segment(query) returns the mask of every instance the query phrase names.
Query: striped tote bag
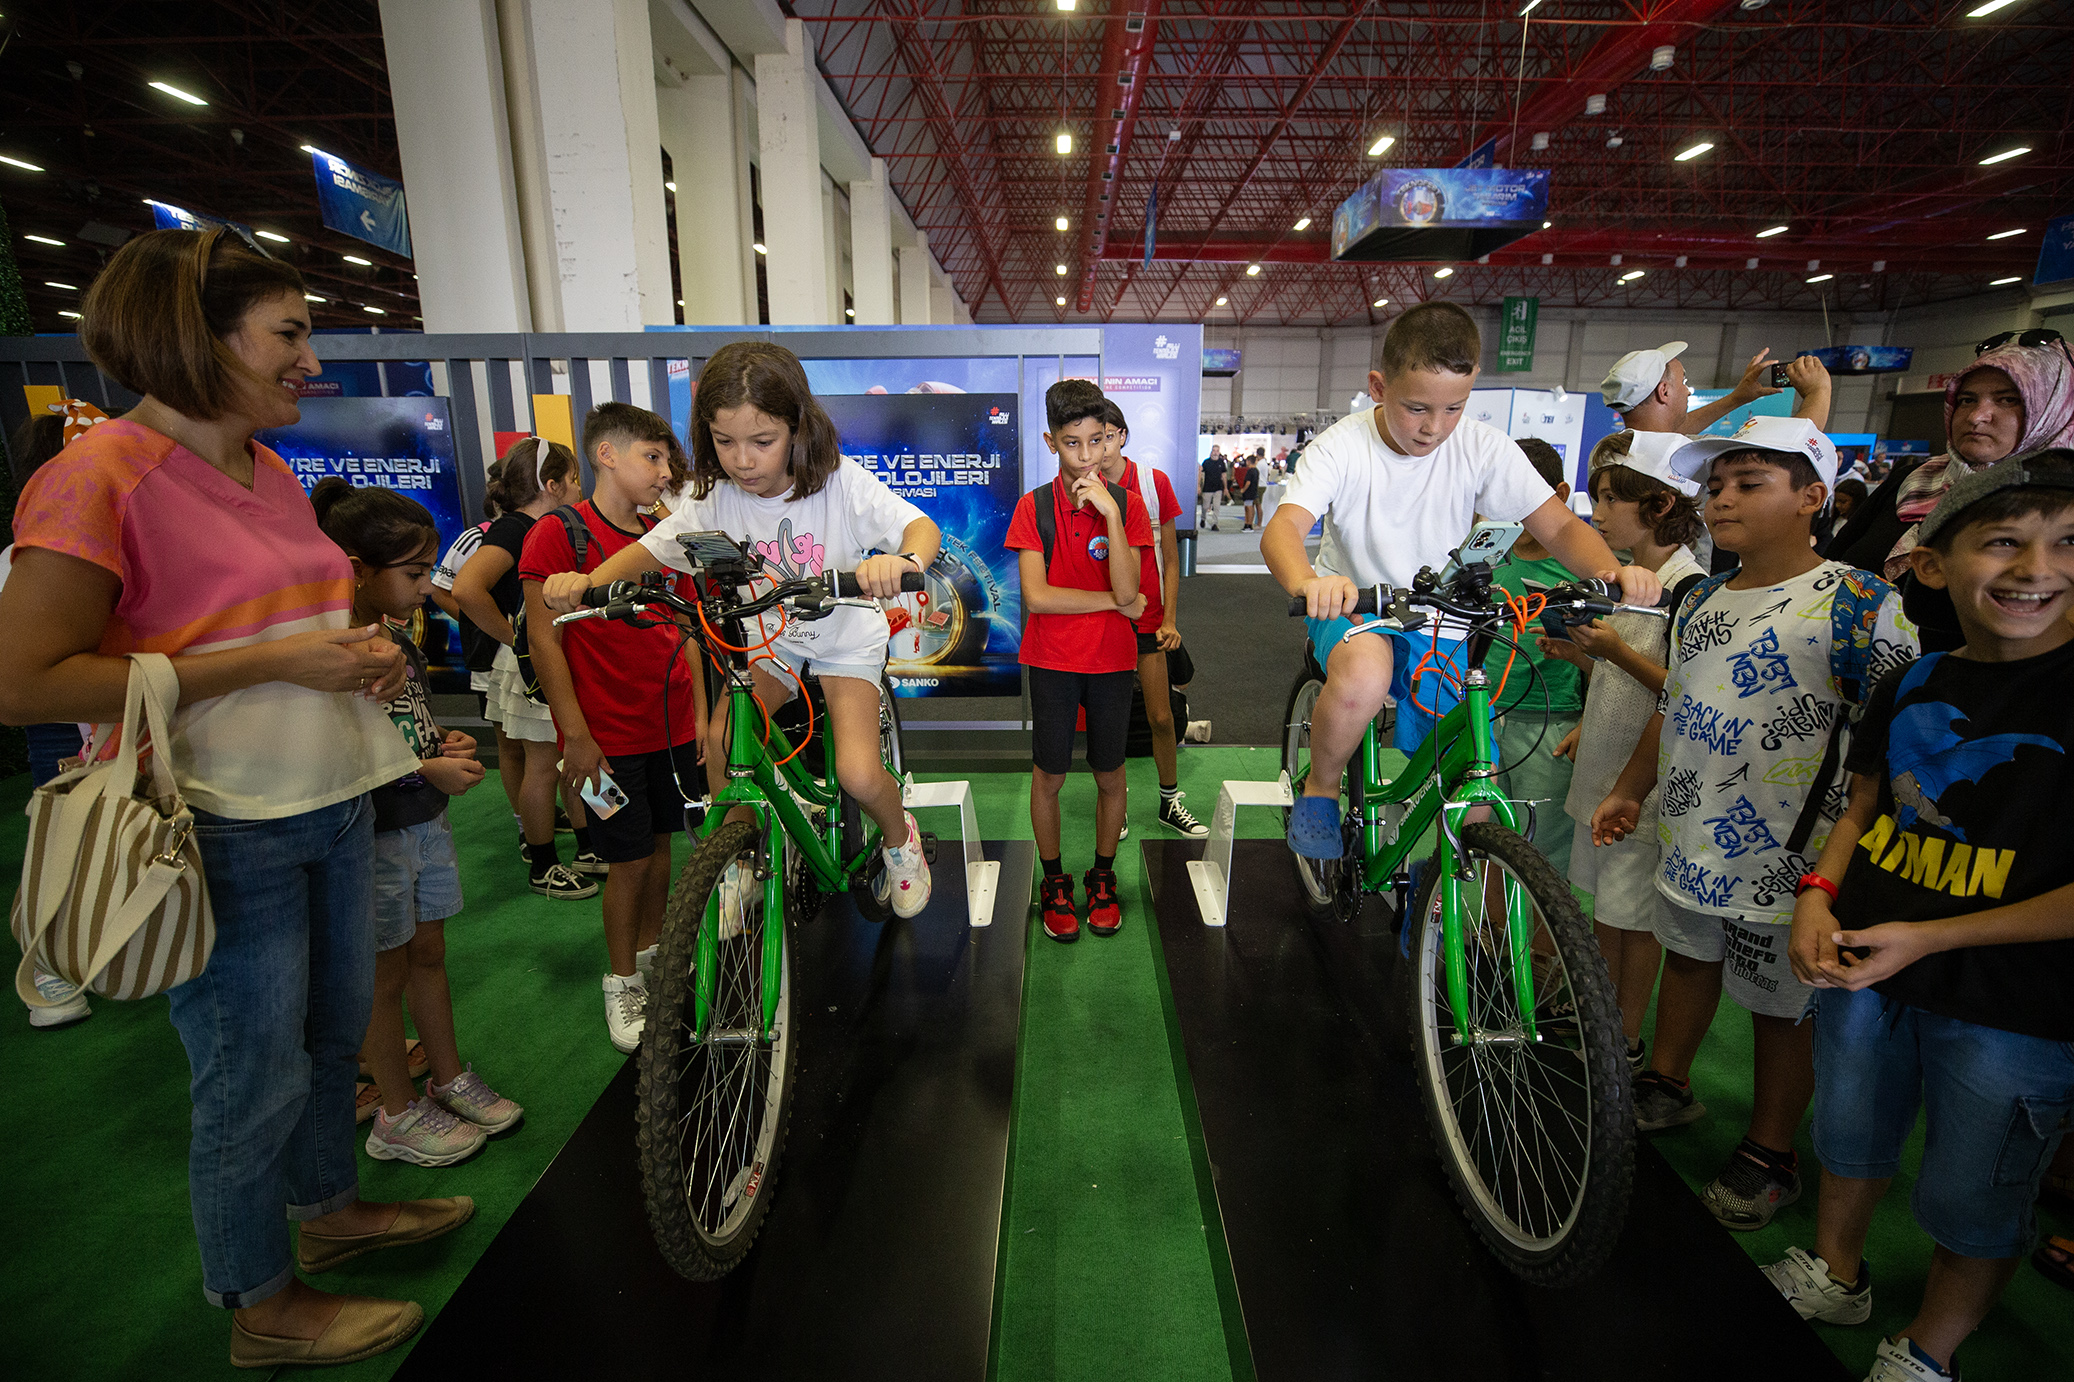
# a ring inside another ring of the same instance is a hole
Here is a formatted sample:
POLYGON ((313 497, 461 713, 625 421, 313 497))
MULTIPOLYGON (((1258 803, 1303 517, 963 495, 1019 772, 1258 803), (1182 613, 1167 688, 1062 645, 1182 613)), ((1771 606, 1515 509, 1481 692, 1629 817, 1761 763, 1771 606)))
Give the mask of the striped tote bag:
POLYGON ((111 999, 135 999, 155 995, 199 975, 210 956, 216 933, 190 811, 179 792, 171 769, 171 717, 178 700, 178 680, 169 658, 160 654, 133 654, 118 751, 110 760, 93 762, 106 737, 98 736, 85 764, 61 774, 33 792, 27 811, 30 823, 22 883, 11 908, 11 928, 24 953, 15 981, 18 995, 30 1007, 49 1006, 32 983, 36 966, 111 999), (152 751, 140 777, 139 748, 147 727, 152 751))

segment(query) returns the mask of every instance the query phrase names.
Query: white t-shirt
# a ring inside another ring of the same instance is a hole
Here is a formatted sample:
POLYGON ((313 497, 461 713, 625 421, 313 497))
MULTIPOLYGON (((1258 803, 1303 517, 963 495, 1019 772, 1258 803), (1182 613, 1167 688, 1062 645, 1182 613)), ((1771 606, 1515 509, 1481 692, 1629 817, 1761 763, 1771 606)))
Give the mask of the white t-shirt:
POLYGON ((1508 522, 1520 521, 1554 496, 1518 445, 1497 428, 1466 418, 1432 454, 1417 458, 1394 451, 1380 438, 1372 409, 1348 416, 1319 433, 1308 445, 1282 499, 1324 520, 1323 540, 1315 567, 1320 574, 1341 575, 1364 587, 1381 583, 1408 587, 1422 566, 1443 567, 1448 553, 1471 531, 1477 516, 1508 522))
MULTIPOLYGON (((818 493, 802 499, 752 496, 724 478, 703 501, 683 494, 683 503, 639 540, 661 564, 678 571, 691 569, 676 537, 690 532, 717 531, 752 542, 767 560, 766 573, 781 581, 821 573, 824 569, 853 570, 868 551, 897 552, 905 528, 926 514, 894 493, 876 477, 845 458, 818 493)), ((769 650, 786 650, 815 663, 861 665, 884 662, 891 630, 883 613, 845 607, 813 622, 791 622, 769 650)), ((759 638, 777 627, 778 615, 771 613, 759 638)))
MULTIPOLYGON (((1669 648, 1659 755, 1659 891, 1680 907, 1707 914, 1769 917, 1791 911, 1798 878, 1813 867, 1844 804, 1843 772, 1834 774, 1804 855, 1785 850, 1826 752, 1832 722, 1847 711, 1831 679, 1832 608, 1845 564, 1825 562, 1775 586, 1744 590, 1719 587, 1695 610, 1669 648)), ((1890 592, 1875 615, 1865 692, 1888 671, 1913 659, 1918 645, 1914 625, 1901 613, 1899 592, 1890 592)))

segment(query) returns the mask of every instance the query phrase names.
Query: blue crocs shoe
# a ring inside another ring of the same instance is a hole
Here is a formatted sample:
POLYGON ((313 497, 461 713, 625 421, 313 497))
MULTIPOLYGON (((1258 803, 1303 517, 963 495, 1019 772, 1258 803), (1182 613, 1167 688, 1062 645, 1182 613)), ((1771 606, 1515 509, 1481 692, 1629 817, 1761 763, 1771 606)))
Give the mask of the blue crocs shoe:
POLYGON ((1336 860, 1342 857, 1344 846, 1341 833, 1339 802, 1334 798, 1315 798, 1299 795, 1295 801, 1287 829, 1287 842, 1293 851, 1303 857, 1320 860, 1336 860))

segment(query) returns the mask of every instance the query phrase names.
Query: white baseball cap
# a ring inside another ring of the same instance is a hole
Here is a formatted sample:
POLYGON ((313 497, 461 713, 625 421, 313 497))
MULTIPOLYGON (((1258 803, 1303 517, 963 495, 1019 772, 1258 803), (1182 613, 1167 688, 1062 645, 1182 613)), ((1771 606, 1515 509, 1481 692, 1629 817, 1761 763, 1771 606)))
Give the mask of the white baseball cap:
POLYGON ((1685 341, 1671 341, 1658 348, 1632 351, 1617 360, 1601 385, 1602 398, 1608 407, 1617 411, 1628 409, 1640 403, 1654 391, 1663 378, 1668 364, 1689 346, 1685 341))
POLYGON ((1822 483, 1834 490, 1839 460, 1833 442, 1812 422, 1801 417, 1752 416, 1731 436, 1693 439, 1670 454, 1669 462, 1679 473, 1703 480, 1715 459, 1722 454, 1749 449, 1802 457, 1810 462, 1822 483))
POLYGON ((1623 466, 1655 479, 1688 498, 1697 496, 1701 489, 1700 483, 1674 466, 1671 459, 1676 452, 1694 443, 1692 438, 1676 433, 1640 431, 1630 431, 1630 447, 1627 453, 1610 455, 1601 463, 1593 466, 1593 474, 1612 466, 1623 466))

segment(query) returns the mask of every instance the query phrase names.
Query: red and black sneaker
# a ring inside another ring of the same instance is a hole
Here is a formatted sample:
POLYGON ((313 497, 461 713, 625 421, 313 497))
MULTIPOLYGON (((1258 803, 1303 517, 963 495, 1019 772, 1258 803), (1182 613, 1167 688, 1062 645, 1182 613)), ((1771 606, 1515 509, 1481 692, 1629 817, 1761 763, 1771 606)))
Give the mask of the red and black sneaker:
POLYGON ((1068 943, 1078 940, 1081 924, 1075 907, 1073 879, 1070 874, 1061 874, 1043 877, 1040 883, 1040 905, 1046 934, 1056 941, 1068 943))
POLYGON ((1113 936, 1121 928, 1122 912, 1117 892, 1117 878, 1113 869, 1091 869, 1083 876, 1083 883, 1089 895, 1087 923, 1089 931, 1099 936, 1113 936))

